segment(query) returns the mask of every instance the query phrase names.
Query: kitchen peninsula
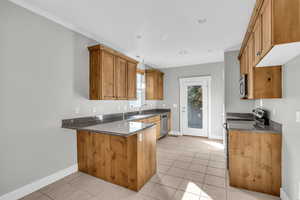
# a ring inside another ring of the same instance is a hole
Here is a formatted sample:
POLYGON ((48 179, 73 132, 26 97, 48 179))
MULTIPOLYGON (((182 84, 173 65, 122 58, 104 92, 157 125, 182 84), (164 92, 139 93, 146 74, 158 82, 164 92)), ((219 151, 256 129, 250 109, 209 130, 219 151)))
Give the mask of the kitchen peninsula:
POLYGON ((136 191, 139 191, 143 186, 156 172, 156 156, 157 124, 153 123, 149 119, 146 124, 143 119, 157 118, 162 114, 169 113, 169 109, 162 109, 160 110, 155 110, 139 113, 114 114, 63 120, 62 125, 63 128, 73 129, 77 131, 77 147, 78 169, 83 172, 102 179, 112 183, 117 184, 136 191))

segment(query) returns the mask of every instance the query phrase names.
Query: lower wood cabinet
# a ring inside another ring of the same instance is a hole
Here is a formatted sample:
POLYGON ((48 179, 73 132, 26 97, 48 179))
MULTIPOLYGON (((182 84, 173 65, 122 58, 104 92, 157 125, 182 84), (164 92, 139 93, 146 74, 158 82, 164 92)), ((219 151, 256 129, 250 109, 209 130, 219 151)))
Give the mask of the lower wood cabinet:
POLYGON ((281 179, 281 158, 282 138, 281 134, 269 133, 259 133, 243 131, 229 131, 229 182, 231 186, 279 196, 280 195, 281 179))
POLYGON ((127 137, 110 135, 103 133, 96 133, 85 131, 77 131, 77 147, 78 165, 79 171, 81 171, 91 175, 136 191, 140 190, 145 183, 156 173, 156 130, 152 127, 137 133, 137 134, 127 137))
POLYGON ((135 120, 139 122, 150 123, 154 123, 156 124, 155 128, 156 126, 155 130, 156 128, 156 139, 158 140, 160 137, 161 127, 160 120, 160 116, 158 115, 156 116, 144 119, 139 120, 135 120))

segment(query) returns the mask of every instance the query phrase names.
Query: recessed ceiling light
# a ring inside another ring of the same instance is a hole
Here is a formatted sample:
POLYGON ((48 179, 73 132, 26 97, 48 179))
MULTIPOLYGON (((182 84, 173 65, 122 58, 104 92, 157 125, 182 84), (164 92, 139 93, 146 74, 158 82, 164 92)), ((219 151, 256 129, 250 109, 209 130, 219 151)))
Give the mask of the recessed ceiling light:
POLYGON ((168 39, 168 34, 164 34, 163 36, 162 34, 161 40, 164 41, 168 39))
POLYGON ((197 20, 198 24, 203 24, 207 22, 207 19, 205 18, 201 18, 203 19, 199 19, 197 20))
POLYGON ((141 35, 137 35, 136 37, 137 39, 141 39, 143 37, 141 35))
POLYGON ((179 50, 179 55, 187 55, 188 53, 189 52, 185 50, 181 50, 180 52, 179 50))

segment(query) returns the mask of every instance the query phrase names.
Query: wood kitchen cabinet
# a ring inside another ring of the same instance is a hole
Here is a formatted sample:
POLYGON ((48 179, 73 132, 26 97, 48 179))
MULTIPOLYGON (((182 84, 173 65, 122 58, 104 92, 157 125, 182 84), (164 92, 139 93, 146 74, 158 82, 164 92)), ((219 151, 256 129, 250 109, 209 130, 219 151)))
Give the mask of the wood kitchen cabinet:
POLYGON ((146 99, 149 100, 163 100, 164 86, 163 81, 164 83, 164 73, 158 70, 150 69, 152 70, 146 70, 146 99))
POLYGON ((245 54, 248 42, 251 37, 253 37, 254 43, 254 66, 261 67, 282 65, 298 55, 300 50, 300 8, 299 10, 300 0, 257 0, 242 45, 239 57, 241 61, 244 53, 245 54))
POLYGON ((115 94, 117 99, 127 99, 127 62, 126 60, 119 57, 116 57, 115 60, 115 78, 114 82, 115 88, 115 94))
POLYGON ((127 86, 128 90, 127 91, 127 95, 128 99, 135 99, 137 98, 136 89, 136 78, 137 70, 136 63, 128 62, 127 76, 128 82, 127 80, 128 85, 127 86))
POLYGON ((77 147, 78 169, 81 171, 109 182, 123 186, 132 190, 139 191, 143 186, 156 172, 156 137, 155 128, 151 127, 135 134, 127 137, 105 134, 107 133, 97 133, 86 131, 77 131, 77 147))
POLYGON ((134 60, 120 53, 102 45, 96 45, 88 48, 90 53, 90 100, 115 100, 136 99, 136 79, 137 61, 134 60))
POLYGON ((281 156, 282 138, 281 134, 273 133, 264 133, 248 131, 239 131, 231 130, 229 134, 229 182, 230 186, 261 192, 279 196, 281 184, 281 156))
MULTIPOLYGON (((274 98, 282 98, 282 71, 280 66, 267 65, 263 67, 256 67, 265 57, 269 57, 269 52, 274 46, 274 15, 274 8, 281 0, 274 2, 274 0, 261 0, 257 2, 251 18, 245 39, 243 43, 239 57, 240 61, 240 70, 241 74, 247 74, 247 90, 248 94, 246 99, 274 98)), ((286 6, 290 4, 285 3, 286 6)))
POLYGON ((253 31, 254 48, 254 64, 256 64, 260 61, 261 57, 261 42, 262 44, 261 35, 261 18, 258 18, 258 19, 255 24, 253 31))
POLYGON ((139 120, 135 120, 138 122, 149 123, 155 123, 156 125, 156 139, 158 140, 160 138, 161 128, 160 121, 161 123, 160 118, 160 116, 158 116, 160 115, 144 119, 139 120))

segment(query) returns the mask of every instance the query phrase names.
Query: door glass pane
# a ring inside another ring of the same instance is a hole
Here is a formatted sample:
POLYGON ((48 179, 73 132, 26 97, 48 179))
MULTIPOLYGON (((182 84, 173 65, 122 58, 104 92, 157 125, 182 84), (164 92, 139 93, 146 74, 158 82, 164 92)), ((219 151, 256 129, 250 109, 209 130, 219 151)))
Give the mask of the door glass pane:
POLYGON ((188 126, 189 128, 193 128, 202 129, 203 123, 203 109, 202 111, 203 105, 202 86, 198 85, 194 86, 188 86, 188 110, 188 126))

